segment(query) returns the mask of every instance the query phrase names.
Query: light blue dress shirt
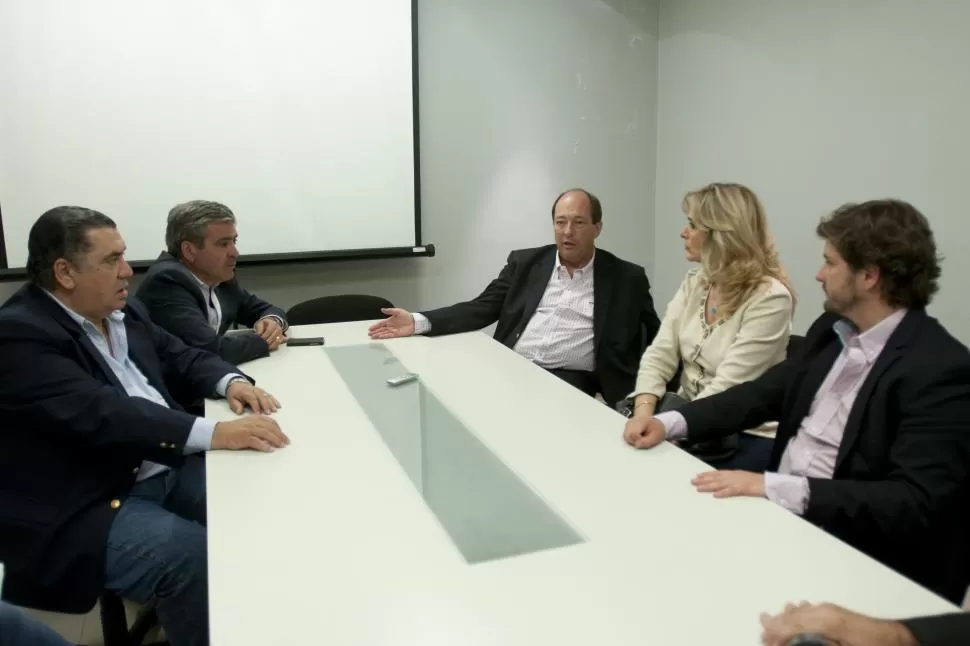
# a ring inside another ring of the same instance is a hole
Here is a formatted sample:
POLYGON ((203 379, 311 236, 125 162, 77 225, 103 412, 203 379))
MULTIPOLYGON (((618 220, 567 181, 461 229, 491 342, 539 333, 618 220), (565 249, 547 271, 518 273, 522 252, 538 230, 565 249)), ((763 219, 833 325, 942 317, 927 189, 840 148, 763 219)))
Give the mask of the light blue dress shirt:
MULTIPOLYGON (((127 331, 124 322, 124 311, 115 310, 105 321, 109 339, 105 338, 93 323, 71 309, 53 295, 48 293, 51 298, 61 306, 74 321, 78 323, 89 339, 98 350, 129 396, 143 398, 165 407, 169 407, 163 396, 152 386, 138 367, 129 357, 127 331)), ((210 449, 216 422, 198 416, 194 422, 182 453, 187 454, 206 451, 210 449)), ((143 480, 169 470, 168 466, 144 460, 140 468, 137 480, 143 480)), ((219 395, 224 397, 230 380, 244 376, 230 372, 217 383, 216 390, 219 395)))

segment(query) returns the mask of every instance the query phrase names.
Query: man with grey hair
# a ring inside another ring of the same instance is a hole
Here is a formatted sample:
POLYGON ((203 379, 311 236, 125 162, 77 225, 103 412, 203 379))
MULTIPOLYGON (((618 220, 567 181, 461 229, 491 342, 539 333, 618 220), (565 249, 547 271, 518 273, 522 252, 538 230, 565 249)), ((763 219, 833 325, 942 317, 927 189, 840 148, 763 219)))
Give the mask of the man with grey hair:
POLYGON ((3 449, 0 453, 0 561, 5 565, 3 600, 21 606, 61 612, 86 613, 106 588, 139 603, 153 602, 171 646, 203 646, 208 643, 205 451, 249 449, 270 452, 290 443, 271 415, 280 403, 230 364, 210 352, 190 347, 152 322, 145 308, 127 293, 132 270, 125 259, 126 243, 112 220, 100 212, 66 205, 49 210, 31 228, 28 240, 27 283, 0 307, 0 416, 3 420, 3 449), (223 396, 239 418, 220 422, 185 412, 171 392, 177 386, 194 398, 223 396))
POLYGON ((245 290, 236 279, 235 270, 238 257, 236 219, 230 208, 217 202, 196 200, 174 206, 169 213, 166 230, 166 251, 162 252, 150 268, 136 295, 146 305, 154 321, 189 345, 214 352, 230 363, 239 364, 266 356, 285 342, 286 323, 284 312, 245 290), (231 325, 239 323, 253 330, 226 335, 231 325))

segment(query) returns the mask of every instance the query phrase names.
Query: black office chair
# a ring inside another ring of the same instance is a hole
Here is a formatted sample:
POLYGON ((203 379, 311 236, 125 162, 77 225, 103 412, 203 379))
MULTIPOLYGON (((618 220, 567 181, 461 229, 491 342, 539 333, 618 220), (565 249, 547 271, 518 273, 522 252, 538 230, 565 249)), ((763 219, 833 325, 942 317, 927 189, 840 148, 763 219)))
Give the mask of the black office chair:
POLYGON ((383 298, 374 296, 349 294, 315 298, 300 303, 290 308, 286 314, 288 325, 295 325, 318 324, 370 320, 384 318, 381 309, 393 307, 393 303, 383 298))
POLYGON ((132 626, 128 625, 123 599, 115 593, 106 591, 101 596, 99 600, 103 640, 103 646, 164 646, 167 642, 144 643, 147 635, 158 626, 158 619, 154 608, 150 605, 142 608, 132 626))

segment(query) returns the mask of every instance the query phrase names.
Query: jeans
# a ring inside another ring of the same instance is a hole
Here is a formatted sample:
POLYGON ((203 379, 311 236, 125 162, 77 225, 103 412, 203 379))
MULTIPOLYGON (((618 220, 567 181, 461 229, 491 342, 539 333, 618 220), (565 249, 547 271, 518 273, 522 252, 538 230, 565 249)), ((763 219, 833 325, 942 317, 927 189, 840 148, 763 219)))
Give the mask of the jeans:
POLYGON ((0 646, 71 646, 68 642, 57 633, 44 624, 28 616, 18 608, 0 601, 0 646))
POLYGON ((108 537, 105 587, 125 598, 140 603, 154 602, 159 621, 171 646, 205 646, 208 642, 207 551, 205 484, 205 462, 203 453, 187 456, 182 466, 136 483, 115 517, 108 537))
POLYGON ((710 466, 720 470, 742 470, 756 472, 763 472, 767 469, 771 456, 774 443, 773 439, 753 435, 746 433, 741 433, 739 439, 739 446, 735 455, 727 460, 719 461, 709 461, 710 466))

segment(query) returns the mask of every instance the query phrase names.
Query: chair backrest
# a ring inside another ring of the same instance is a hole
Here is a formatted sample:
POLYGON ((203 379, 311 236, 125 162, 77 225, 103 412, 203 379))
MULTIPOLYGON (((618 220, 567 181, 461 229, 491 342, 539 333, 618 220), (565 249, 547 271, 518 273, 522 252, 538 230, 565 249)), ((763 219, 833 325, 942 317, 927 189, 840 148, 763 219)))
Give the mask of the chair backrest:
POLYGON ((289 325, 303 325, 368 320, 384 318, 381 309, 393 307, 392 303, 384 298, 367 295, 348 294, 315 298, 300 303, 290 308, 287 313, 287 321, 289 325))
POLYGON ((787 348, 787 358, 791 359, 799 353, 805 341, 805 336, 793 335, 790 336, 787 348))

